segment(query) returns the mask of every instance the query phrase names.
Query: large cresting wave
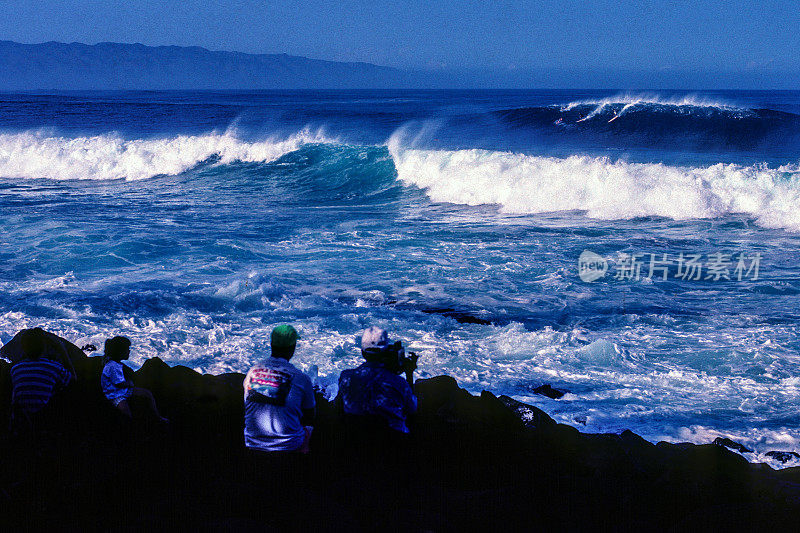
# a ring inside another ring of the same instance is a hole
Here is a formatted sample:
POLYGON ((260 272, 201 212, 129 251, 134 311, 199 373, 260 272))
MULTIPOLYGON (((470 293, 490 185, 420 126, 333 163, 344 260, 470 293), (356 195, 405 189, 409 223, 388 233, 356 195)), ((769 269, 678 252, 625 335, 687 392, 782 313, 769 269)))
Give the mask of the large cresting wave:
POLYGON ((181 135, 165 138, 127 140, 113 134, 70 138, 31 132, 0 134, 0 178, 31 178, 61 180, 139 180, 161 175, 175 175, 186 171, 205 161, 212 160, 223 165, 235 161, 252 162, 269 162, 298 149, 304 144, 325 141, 323 134, 304 130, 287 138, 248 142, 239 138, 232 131, 199 135, 181 135))
POLYGON ((678 219, 713 218, 735 213, 750 214, 762 226, 800 231, 800 215, 796 207, 800 202, 800 164, 793 164, 772 168, 765 165, 748 166, 722 163, 699 167, 670 166, 658 163, 635 163, 603 157, 578 155, 562 158, 475 149, 459 150, 427 150, 403 147, 398 134, 388 144, 401 182, 423 188, 432 200, 469 205, 498 204, 505 213, 534 213, 564 211, 582 211, 592 218, 617 219, 656 216, 678 219))
POLYGON ((560 137, 583 139, 601 139, 603 145, 628 148, 637 146, 673 148, 677 143, 685 149, 724 151, 747 151, 778 146, 796 146, 796 141, 800 136, 800 116, 792 113, 766 109, 751 109, 694 97, 662 98, 645 95, 622 95, 603 99, 576 101, 563 105, 515 108, 496 111, 495 115, 505 123, 516 128, 530 129, 560 137))

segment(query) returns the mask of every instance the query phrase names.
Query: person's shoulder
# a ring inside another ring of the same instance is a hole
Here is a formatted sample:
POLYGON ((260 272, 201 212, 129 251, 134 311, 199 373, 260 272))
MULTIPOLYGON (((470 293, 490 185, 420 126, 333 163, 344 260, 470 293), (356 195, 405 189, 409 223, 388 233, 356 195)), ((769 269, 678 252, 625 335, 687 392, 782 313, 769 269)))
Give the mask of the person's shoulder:
POLYGON ((302 384, 303 388, 310 390, 313 390, 313 384, 310 378, 303 372, 298 370, 294 378, 298 383, 302 384))
POLYGON ((249 368, 249 369, 246 374, 250 374, 254 372, 255 371, 263 369, 264 367, 263 365, 259 363, 249 368))
POLYGON ((270 357, 265 360, 253 368, 253 370, 260 369, 268 369, 287 372, 293 375, 293 379, 310 380, 306 374, 291 362, 284 359, 270 357))
POLYGON ((305 384, 310 387, 312 386, 311 378, 307 374, 297 367, 289 362, 287 362, 287 367, 293 375, 294 377, 293 379, 299 380, 305 384))
POLYGON ((386 369, 386 379, 398 388, 403 389, 410 389, 408 382, 403 376, 394 373, 386 369))
POLYGON ((249 373, 260 370, 268 369, 274 367, 273 360, 275 358, 269 357, 260 360, 253 365, 248 372, 249 373))
POLYGON ((52 368, 60 370, 67 368, 59 361, 49 358, 42 357, 37 362, 42 366, 48 366, 52 368))

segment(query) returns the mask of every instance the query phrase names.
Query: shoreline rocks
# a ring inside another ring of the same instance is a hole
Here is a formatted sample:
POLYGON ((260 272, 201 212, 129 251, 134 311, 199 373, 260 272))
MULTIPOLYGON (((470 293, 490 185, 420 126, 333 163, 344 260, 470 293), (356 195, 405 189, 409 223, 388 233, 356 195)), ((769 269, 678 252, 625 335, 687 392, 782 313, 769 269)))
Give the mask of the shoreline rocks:
MULTIPOLYGON (((11 439, 3 426, 0 437, 0 529, 178 529, 229 530, 233 528, 340 531, 348 530, 473 531, 636 529, 647 531, 680 531, 688 529, 774 530, 800 527, 800 467, 776 471, 763 464, 751 464, 722 444, 653 444, 628 431, 618 434, 587 434, 556 422, 543 411, 505 396, 469 394, 449 375, 417 381, 416 388, 421 404, 410 435, 399 439, 353 431, 344 424, 333 403, 318 395, 318 417, 309 456, 264 454, 245 450, 242 440, 242 374, 202 375, 183 366, 170 367, 158 358, 149 360, 135 373, 134 382, 153 391, 162 412, 173 421, 167 430, 153 423, 127 421, 106 403, 99 390, 100 359, 69 348, 79 378, 73 391, 49 405, 44 436, 24 443, 11 439)), ((6 414, 10 394, 7 363, 0 362, 0 415, 6 414)))

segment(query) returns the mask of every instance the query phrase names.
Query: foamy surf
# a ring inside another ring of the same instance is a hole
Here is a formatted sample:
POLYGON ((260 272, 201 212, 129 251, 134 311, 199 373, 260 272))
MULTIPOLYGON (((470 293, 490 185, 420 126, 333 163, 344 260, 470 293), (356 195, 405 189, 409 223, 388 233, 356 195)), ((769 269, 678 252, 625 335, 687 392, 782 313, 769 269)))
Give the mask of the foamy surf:
POLYGON ((184 135, 155 139, 127 139, 111 134, 70 138, 33 132, 0 134, 0 177, 16 179, 91 180, 141 180, 160 175, 178 175, 211 158, 221 165, 236 161, 249 162, 270 162, 298 149, 305 144, 327 141, 322 133, 304 130, 288 137, 251 142, 240 139, 231 131, 198 135, 184 135))
POLYGON ((388 145, 401 181, 424 189, 433 201, 471 205, 498 204, 504 212, 525 214, 561 211, 584 211, 589 217, 608 220, 655 216, 678 220, 712 218, 738 213, 750 214, 762 226, 800 231, 800 216, 795 207, 800 199, 800 165, 794 164, 771 168, 766 165, 747 166, 721 163, 703 167, 683 167, 654 163, 634 163, 602 157, 579 155, 561 158, 474 149, 453 151, 404 149, 394 137, 388 145))
POLYGON ((646 439, 703 442, 724 436, 755 450, 745 458, 790 467, 800 450, 797 309, 800 304, 800 233, 766 230, 762 226, 797 228, 800 113, 798 95, 725 93, 745 112, 728 111, 709 93, 707 107, 673 96, 612 102, 600 114, 579 124, 608 94, 462 93, 420 94, 398 103, 385 94, 339 93, 333 100, 315 93, 123 94, 6 97, 4 134, 1 180, 0 342, 7 342, 20 328, 40 325, 84 346, 120 334, 133 339, 133 366, 152 356, 207 372, 245 371, 266 354, 272 326, 292 322, 302 334, 295 362, 332 396, 341 371, 361 363, 356 337, 369 325, 383 326, 421 356, 418 377, 448 374, 473 393, 486 390, 519 398, 588 433, 632 430, 646 439), (759 279, 697 279, 650 277, 644 264, 641 280, 607 276, 587 283, 579 275, 579 257, 587 249, 607 259, 618 273, 622 255, 700 254, 706 268, 715 254, 761 256, 759 279), (533 392, 544 383, 567 393, 559 401, 533 392), (161 173, 179 174, 175 178, 138 181, 161 173), (560 108, 581 100, 585 103, 563 113, 560 108), (154 123, 155 115, 174 117, 174 121, 154 123), (77 99, 76 115, 62 114, 77 99), (513 214, 559 211, 546 216, 513 214), (68 181, 31 181, 43 177, 68 181))
POLYGON ((560 106, 561 110, 566 111, 583 106, 594 107, 598 110, 608 106, 653 106, 674 107, 714 108, 718 110, 744 112, 748 110, 727 102, 694 95, 688 95, 672 97, 664 97, 654 94, 621 94, 610 97, 597 99, 576 100, 560 106))
POLYGON ((605 98, 574 101, 559 107, 564 112, 585 108, 589 110, 587 114, 577 122, 588 121, 607 111, 611 111, 615 114, 606 122, 611 122, 633 109, 667 110, 685 112, 694 109, 703 109, 707 111, 723 112, 727 114, 740 117, 749 115, 750 111, 731 104, 706 98, 690 95, 679 97, 665 98, 651 94, 623 94, 605 98))

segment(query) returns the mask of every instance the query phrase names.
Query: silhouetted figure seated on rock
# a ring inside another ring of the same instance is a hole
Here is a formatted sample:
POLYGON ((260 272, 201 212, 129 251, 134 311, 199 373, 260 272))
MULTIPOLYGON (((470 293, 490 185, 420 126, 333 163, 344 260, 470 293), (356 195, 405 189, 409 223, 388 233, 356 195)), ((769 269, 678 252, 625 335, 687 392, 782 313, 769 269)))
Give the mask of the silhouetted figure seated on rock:
POLYGON ((409 433, 407 422, 409 416, 415 413, 417 408, 417 399, 412 389, 413 383, 413 373, 417 366, 417 356, 413 353, 407 358, 399 341, 391 343, 385 330, 374 326, 365 330, 361 338, 362 355, 367 361, 356 368, 343 371, 340 376, 338 400, 349 424, 364 427, 387 428, 403 434, 409 433), (406 380, 398 375, 405 372, 406 380))
POLYGON ((245 445, 251 449, 265 451, 294 451, 308 454, 313 421, 315 417, 316 403, 311 379, 289 362, 295 352, 296 342, 299 337, 295 328, 290 325, 280 325, 273 329, 271 336, 271 356, 251 369, 244 379, 245 425, 244 431, 245 445))
POLYGON ((129 358, 131 341, 123 336, 116 336, 105 341, 104 365, 101 376, 101 387, 106 398, 121 412, 129 418, 133 418, 131 403, 139 401, 147 409, 147 413, 162 423, 169 423, 168 419, 162 417, 157 408, 155 400, 152 394, 149 390, 135 386, 130 378, 125 375, 125 368, 121 361, 129 358))
POLYGON ((75 373, 69 362, 69 358, 64 347, 50 339, 40 327, 21 331, 18 337, 19 345, 10 371, 12 386, 12 427, 16 430, 22 429, 23 423, 32 429, 37 414, 48 404, 53 396, 75 380, 75 373))

